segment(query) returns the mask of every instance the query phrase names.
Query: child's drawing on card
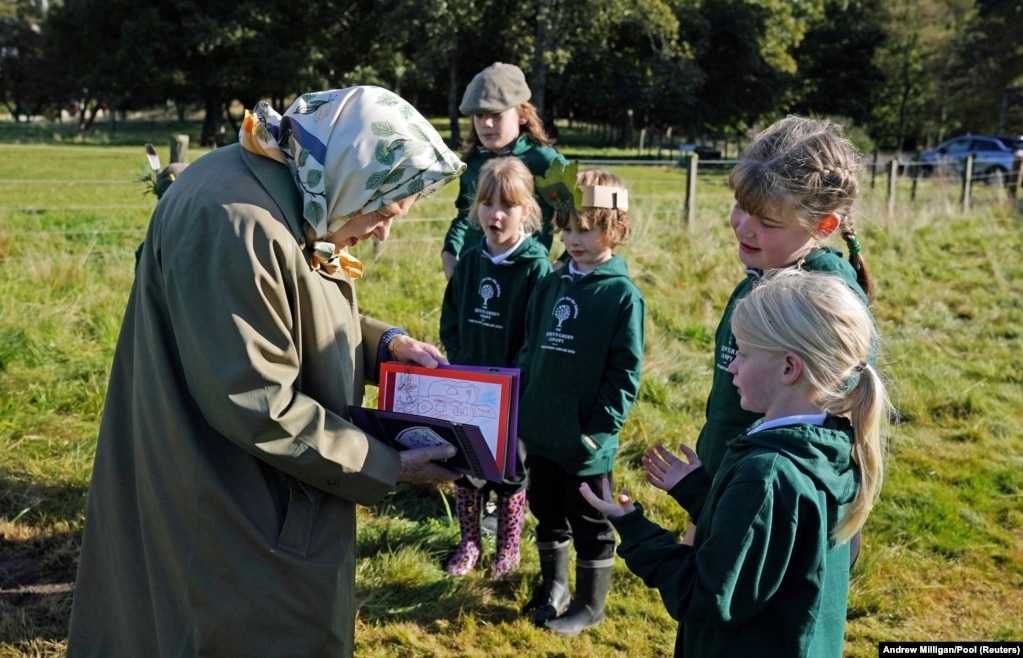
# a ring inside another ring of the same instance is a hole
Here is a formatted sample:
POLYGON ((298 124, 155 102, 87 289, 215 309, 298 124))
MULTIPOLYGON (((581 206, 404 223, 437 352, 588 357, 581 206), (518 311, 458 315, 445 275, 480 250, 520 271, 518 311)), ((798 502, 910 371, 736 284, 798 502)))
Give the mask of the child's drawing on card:
POLYGON ((470 382, 405 373, 397 375, 395 382, 395 398, 393 406, 394 411, 421 415, 452 422, 479 426, 492 452, 496 453, 501 389, 500 385, 481 382, 470 382))

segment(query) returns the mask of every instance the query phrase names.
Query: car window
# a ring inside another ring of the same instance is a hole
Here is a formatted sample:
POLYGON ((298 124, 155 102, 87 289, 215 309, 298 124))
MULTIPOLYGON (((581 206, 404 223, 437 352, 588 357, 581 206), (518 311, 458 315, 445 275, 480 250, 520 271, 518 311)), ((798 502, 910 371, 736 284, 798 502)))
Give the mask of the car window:
POLYGON ((974 138, 970 149, 975 152, 980 151, 999 151, 1003 150, 992 140, 984 138, 974 138))
POLYGON ((950 155, 964 155, 969 152, 972 139, 959 139, 948 142, 945 148, 946 153, 950 155))

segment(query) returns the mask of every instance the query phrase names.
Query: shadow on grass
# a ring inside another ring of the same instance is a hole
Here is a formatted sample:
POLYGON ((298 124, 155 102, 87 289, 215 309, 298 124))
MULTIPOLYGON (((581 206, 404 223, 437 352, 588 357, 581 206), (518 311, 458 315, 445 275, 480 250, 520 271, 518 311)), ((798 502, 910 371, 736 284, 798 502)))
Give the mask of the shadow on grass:
POLYGON ((0 516, 3 520, 0 526, 0 643, 20 645, 41 641, 60 642, 66 638, 81 536, 81 524, 67 524, 66 519, 80 519, 84 511, 86 487, 75 485, 55 485, 43 484, 0 470, 0 516))

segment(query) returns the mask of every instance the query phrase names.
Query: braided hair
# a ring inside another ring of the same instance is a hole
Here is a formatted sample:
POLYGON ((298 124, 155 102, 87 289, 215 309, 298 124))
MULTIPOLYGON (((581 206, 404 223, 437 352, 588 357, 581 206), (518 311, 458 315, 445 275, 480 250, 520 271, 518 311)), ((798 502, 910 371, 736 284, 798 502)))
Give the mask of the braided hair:
POLYGON ((770 216, 779 204, 791 208, 808 231, 815 232, 821 220, 833 213, 840 218, 839 230, 849 249, 849 261, 857 275, 857 281, 869 299, 873 299, 873 280, 863 256, 853 219, 854 206, 860 190, 861 153, 843 133, 841 126, 826 120, 812 119, 790 115, 767 128, 753 140, 729 175, 729 184, 740 207, 753 215, 770 216))

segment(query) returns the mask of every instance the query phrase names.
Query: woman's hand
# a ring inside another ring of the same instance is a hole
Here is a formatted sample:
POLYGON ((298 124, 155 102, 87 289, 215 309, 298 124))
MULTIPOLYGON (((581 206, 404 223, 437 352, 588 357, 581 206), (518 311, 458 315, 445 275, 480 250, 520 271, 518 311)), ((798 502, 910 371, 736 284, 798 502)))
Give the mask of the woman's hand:
POLYGON ((602 497, 598 497, 585 482, 580 485, 580 493, 595 509, 607 516, 622 516, 636 509, 625 490, 617 496, 617 503, 613 497, 608 478, 602 478, 602 497))
POLYGON ((688 474, 702 465, 695 452, 683 444, 678 447, 688 461, 683 461, 659 443, 647 449, 641 461, 644 468, 644 475, 647 481, 655 487, 664 491, 668 491, 684 478, 688 474))
POLYGON ((455 456, 457 450, 451 445, 443 446, 430 446, 405 450, 399 453, 400 461, 399 481, 414 483, 436 484, 456 480, 460 475, 435 462, 438 460, 443 460, 455 456))
POLYGON ((441 364, 448 364, 448 360, 436 346, 417 340, 405 335, 397 335, 388 344, 388 349, 395 360, 412 362, 425 367, 434 368, 441 364))

